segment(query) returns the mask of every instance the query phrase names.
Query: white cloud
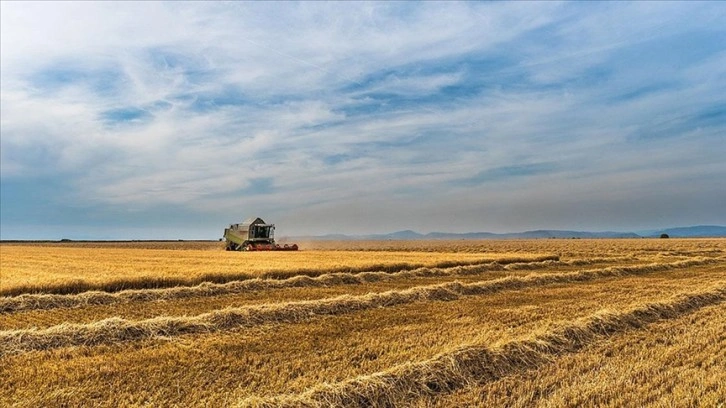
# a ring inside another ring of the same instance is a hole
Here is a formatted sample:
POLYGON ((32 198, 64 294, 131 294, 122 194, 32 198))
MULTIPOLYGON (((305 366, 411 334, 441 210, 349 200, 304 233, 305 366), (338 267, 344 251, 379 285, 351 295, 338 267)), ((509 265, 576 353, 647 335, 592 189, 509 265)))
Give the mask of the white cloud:
POLYGON ((712 188, 714 179, 726 173, 718 158, 724 153, 713 142, 723 141, 724 125, 706 115, 723 115, 724 55, 717 42, 724 38, 724 13, 720 5, 519 3, 2 3, 1 72, 2 180, 32 184, 34 178, 54 179, 67 188, 69 198, 108 209, 110 216, 123 206, 144 211, 178 205, 203 216, 224 211, 235 217, 267 208, 284 219, 286 213, 333 218, 345 230, 386 228, 369 224, 384 210, 400 218, 400 228, 423 227, 428 216, 445 214, 453 229, 506 228, 475 216, 482 209, 495 209, 512 228, 539 223, 556 209, 518 222, 506 209, 527 208, 536 196, 549 205, 570 208, 578 202, 609 198, 607 188, 625 184, 620 200, 639 191, 658 191, 664 183, 703 177, 702 188, 712 188), (652 43, 682 47, 696 33, 701 40, 698 55, 676 48, 647 55, 652 43), (552 168, 549 173, 506 176, 506 169, 544 163, 552 168), (492 173, 503 179, 462 187, 461 180, 492 173), (544 181, 567 187, 541 189, 544 181))

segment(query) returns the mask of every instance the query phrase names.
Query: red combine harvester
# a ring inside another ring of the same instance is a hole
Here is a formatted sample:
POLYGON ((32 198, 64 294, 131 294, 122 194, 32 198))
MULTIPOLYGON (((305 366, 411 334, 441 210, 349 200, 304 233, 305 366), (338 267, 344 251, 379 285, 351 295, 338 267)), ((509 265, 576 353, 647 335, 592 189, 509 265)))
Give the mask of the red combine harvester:
POLYGON ((290 245, 286 244, 282 245, 276 244, 274 240, 275 224, 267 224, 260 218, 251 218, 240 224, 233 224, 224 230, 224 237, 226 241, 226 250, 231 251, 297 251, 299 247, 295 244, 290 245))

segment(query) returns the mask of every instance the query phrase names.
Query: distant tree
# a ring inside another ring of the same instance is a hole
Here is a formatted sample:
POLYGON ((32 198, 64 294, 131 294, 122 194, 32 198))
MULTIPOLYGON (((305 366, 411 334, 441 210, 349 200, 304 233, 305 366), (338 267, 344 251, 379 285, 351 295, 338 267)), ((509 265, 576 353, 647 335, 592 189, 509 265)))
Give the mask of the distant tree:
POLYGON ((660 235, 660 238, 664 239, 669 238, 669 235, 665 233, 664 233, 660 235))

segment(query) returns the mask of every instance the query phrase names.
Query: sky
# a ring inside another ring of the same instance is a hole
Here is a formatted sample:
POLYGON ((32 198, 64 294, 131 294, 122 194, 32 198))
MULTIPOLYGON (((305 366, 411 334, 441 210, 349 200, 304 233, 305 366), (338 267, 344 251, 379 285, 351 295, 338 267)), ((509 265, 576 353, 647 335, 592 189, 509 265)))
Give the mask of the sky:
POLYGON ((297 2, 1 2, 0 10, 0 239, 218 239, 227 225, 256 215, 277 225, 277 236, 382 233, 408 229, 424 232, 511 232, 541 229, 630 231, 702 224, 726 224, 726 2, 297 2))

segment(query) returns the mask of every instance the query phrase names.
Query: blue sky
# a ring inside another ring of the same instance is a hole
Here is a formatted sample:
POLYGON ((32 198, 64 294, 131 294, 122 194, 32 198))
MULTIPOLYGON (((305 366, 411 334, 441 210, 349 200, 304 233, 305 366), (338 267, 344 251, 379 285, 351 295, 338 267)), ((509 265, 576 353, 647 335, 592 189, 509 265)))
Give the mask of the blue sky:
POLYGON ((726 2, 546 2, 444 3, 135 2, 0 2, 0 238, 5 239, 217 239, 226 225, 254 215, 278 224, 278 235, 341 233, 360 234, 412 229, 422 232, 518 231, 538 229, 633 230, 700 224, 726 225, 726 2))

